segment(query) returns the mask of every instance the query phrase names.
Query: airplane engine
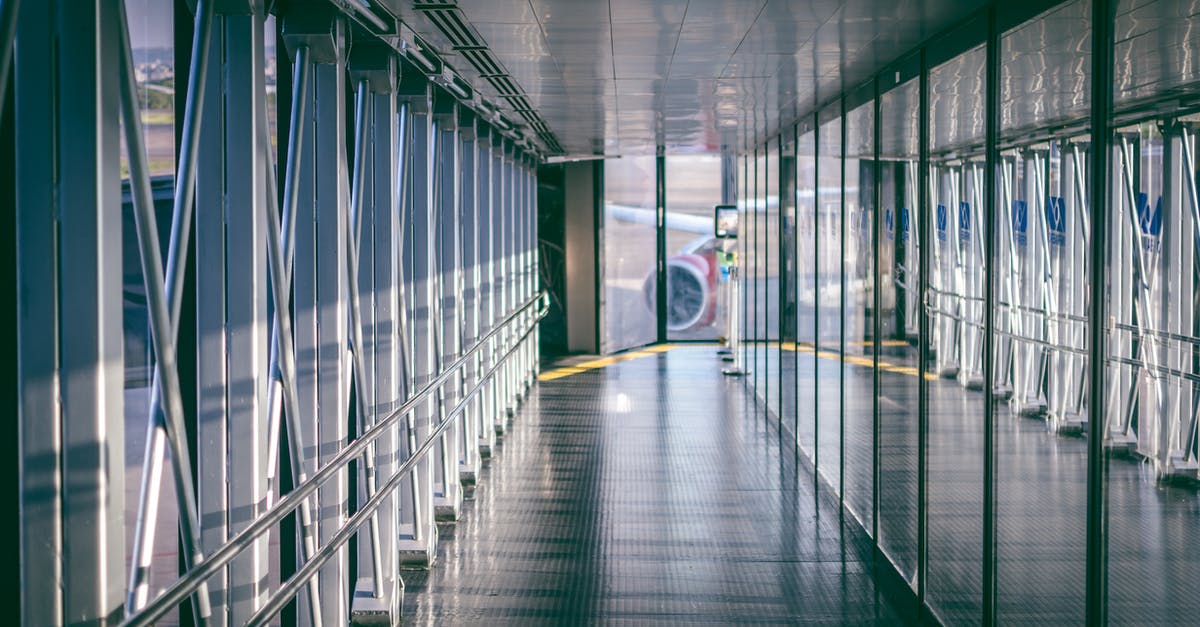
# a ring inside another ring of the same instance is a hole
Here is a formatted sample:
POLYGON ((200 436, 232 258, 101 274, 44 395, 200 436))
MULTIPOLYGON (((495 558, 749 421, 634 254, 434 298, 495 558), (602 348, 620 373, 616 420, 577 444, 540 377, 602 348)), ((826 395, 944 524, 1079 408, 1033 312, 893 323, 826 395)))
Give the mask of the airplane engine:
MULTIPOLYGON (((680 332, 712 324, 716 313, 716 286, 718 269, 713 251, 706 251, 702 253, 687 253, 668 258, 666 265, 666 282, 668 291, 667 330, 673 332, 680 332)), ((656 285, 655 276, 652 272, 647 278, 643 288, 647 306, 653 313, 656 309, 656 285)))

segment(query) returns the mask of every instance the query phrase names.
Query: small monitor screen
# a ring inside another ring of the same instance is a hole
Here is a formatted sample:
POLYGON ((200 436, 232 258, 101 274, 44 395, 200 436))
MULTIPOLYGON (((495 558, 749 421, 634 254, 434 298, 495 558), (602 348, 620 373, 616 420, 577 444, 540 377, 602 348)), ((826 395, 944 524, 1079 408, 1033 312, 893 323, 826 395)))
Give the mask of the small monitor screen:
POLYGON ((733 205, 720 205, 715 207, 715 238, 736 239, 738 236, 738 226, 739 216, 737 207, 733 205))

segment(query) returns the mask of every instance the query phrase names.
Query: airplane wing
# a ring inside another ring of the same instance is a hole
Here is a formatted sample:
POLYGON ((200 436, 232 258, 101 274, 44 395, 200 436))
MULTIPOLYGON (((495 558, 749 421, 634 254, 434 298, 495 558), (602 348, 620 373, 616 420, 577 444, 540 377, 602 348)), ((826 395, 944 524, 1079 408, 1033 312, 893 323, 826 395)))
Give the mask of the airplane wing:
MULTIPOLYGON (((665 226, 669 229, 711 236, 714 231, 714 217, 710 215, 695 215, 668 211, 665 218, 665 226)), ((606 215, 621 221, 652 226, 656 224, 655 210, 651 208, 629 206, 613 203, 605 203, 606 215)), ((763 212, 779 209, 779 196, 767 196, 765 207, 757 204, 755 200, 739 200, 736 205, 740 211, 748 211, 763 212)), ((840 194, 842 190, 838 188, 822 188, 818 191, 822 194, 840 194)), ((814 194, 812 190, 800 190, 800 198, 812 198, 814 194)), ((857 188, 847 188, 847 193, 853 193, 857 188)))
MULTIPOLYGON (((711 235, 714 229, 714 222, 712 217, 666 212, 665 228, 700 234, 707 234, 711 235)), ((633 207, 609 203, 605 203, 606 215, 620 221, 651 226, 656 224, 655 209, 633 207)))

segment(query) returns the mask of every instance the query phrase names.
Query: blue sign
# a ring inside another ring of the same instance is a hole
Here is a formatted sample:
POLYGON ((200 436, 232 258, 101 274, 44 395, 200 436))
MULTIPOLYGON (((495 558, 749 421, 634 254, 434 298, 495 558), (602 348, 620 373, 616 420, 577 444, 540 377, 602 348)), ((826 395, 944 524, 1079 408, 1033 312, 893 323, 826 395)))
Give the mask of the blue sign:
POLYGON ((901 234, 901 240, 906 242, 909 238, 910 224, 910 217, 908 208, 902 206, 900 210, 901 234))
POLYGON ((1048 240, 1051 246, 1061 246, 1065 245, 1065 233, 1066 223, 1065 200, 1061 197, 1050 196, 1046 208, 1046 217, 1049 234, 1048 240))
POLYGON ((888 240, 892 240, 894 235, 894 218, 892 209, 890 208, 885 208, 884 217, 885 235, 888 240))
POLYGON ((1139 226, 1143 236, 1143 246, 1145 250, 1152 252, 1158 250, 1161 244, 1159 239, 1162 228, 1162 197, 1158 197, 1153 212, 1149 207, 1148 197, 1146 193, 1139 193, 1137 201, 1137 211, 1139 226))
POLYGON ((1027 242, 1028 214, 1027 202, 1023 200, 1014 200, 1012 206, 1011 218, 1015 241, 1018 246, 1025 246, 1027 242))
POLYGON ((960 202, 958 214, 959 226, 959 238, 963 241, 969 241, 970 237, 971 219, 971 211, 970 204, 966 202, 960 202))
POLYGON ((1149 209, 1148 198, 1146 193, 1138 193, 1137 209, 1140 226, 1143 234, 1153 237, 1159 237, 1161 233, 1162 221, 1162 199, 1159 195, 1153 213, 1149 209))
POLYGON ((948 226, 947 222, 948 222, 947 210, 945 206, 939 203, 936 208, 937 236, 939 240, 944 241, 946 240, 946 233, 948 226))

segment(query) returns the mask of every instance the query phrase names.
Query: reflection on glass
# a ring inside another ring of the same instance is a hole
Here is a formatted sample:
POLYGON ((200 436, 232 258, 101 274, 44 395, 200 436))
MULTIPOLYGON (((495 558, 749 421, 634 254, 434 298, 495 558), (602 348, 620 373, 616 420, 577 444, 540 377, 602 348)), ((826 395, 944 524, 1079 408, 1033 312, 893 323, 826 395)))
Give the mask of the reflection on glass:
MULTIPOLYGON (((1198 386, 1200 367, 1196 357, 1200 339, 1200 277, 1196 269, 1200 212, 1195 191, 1198 178, 1195 138, 1199 118, 1149 120, 1117 130, 1110 196, 1108 310, 1112 329, 1108 345, 1106 432, 1109 454, 1109 611, 1112 622, 1175 623, 1193 622, 1200 605, 1191 584, 1200 578, 1200 517, 1196 505, 1198 386)), ((1192 17, 1190 27, 1200 26, 1200 17, 1192 17)))
POLYGON ((1114 101, 1121 109, 1161 98, 1172 89, 1183 87, 1194 93, 1200 78, 1200 66, 1195 60, 1200 57, 1200 39, 1195 35, 1200 19, 1195 3, 1175 0, 1117 0, 1116 7, 1114 54, 1114 101))
POLYGON ((725 334, 725 293, 718 285, 719 271, 716 254, 720 243, 714 236, 714 207, 721 203, 721 159, 719 155, 672 155, 666 157, 665 171, 666 195, 667 284, 668 340, 713 340, 725 334))
POLYGON ((930 130, 933 141, 928 185, 933 219, 926 227, 930 250, 927 303, 931 331, 928 370, 939 378, 928 382, 928 578, 925 597, 933 610, 946 624, 978 620, 982 605, 982 533, 984 416, 982 366, 984 274, 983 239, 988 236, 983 218, 983 156, 975 142, 982 130, 984 47, 978 47, 930 71, 930 130))
POLYGON ((656 274, 655 157, 645 156, 609 160, 604 163, 605 202, 604 247, 605 329, 604 348, 606 352, 613 352, 654 342, 657 338, 656 274))
POLYGON ((1195 63, 1200 15, 1190 3, 1120 0, 1117 7, 1113 97, 1119 108, 1156 111, 1117 131, 1110 180, 1108 239, 1107 311, 1111 328, 1107 346, 1105 438, 1108 446, 1109 618, 1112 623, 1193 624, 1200 609, 1194 583, 1200 580, 1200 514, 1196 487, 1200 409, 1200 265, 1200 212, 1196 136, 1200 123, 1194 103, 1200 88, 1200 74, 1195 63), (1188 101, 1190 110, 1177 109, 1188 101))
POLYGON ((993 267, 996 309, 993 315, 997 398, 1009 400, 995 405, 997 611, 1000 622, 1083 623, 1085 602, 1077 584, 1086 577, 1087 440, 1078 436, 1086 419, 1088 209, 1084 200, 1091 183, 1088 179, 1089 150, 1086 137, 1046 138, 1038 129, 1053 123, 1086 117, 1090 103, 1089 58, 1090 1, 1065 3, 1001 35, 1001 144, 1013 147, 1002 152, 998 170, 993 267))
POLYGON ((277 82, 277 69, 276 46, 277 23, 274 15, 268 15, 264 22, 264 62, 265 102, 269 134, 272 147, 276 150, 276 160, 278 163, 277 82))
POLYGON ((815 453, 817 412, 816 403, 816 357, 815 353, 817 325, 816 299, 817 295, 816 257, 816 194, 817 182, 815 131, 801 133, 798 139, 796 163, 796 216, 796 269, 795 278, 797 298, 796 316, 797 356, 797 436, 802 451, 811 459, 815 453))
POLYGON ((817 359, 816 363, 817 403, 817 469, 835 491, 841 490, 841 350, 841 310, 843 293, 842 264, 842 120, 838 118, 821 125, 818 131, 819 147, 817 164, 818 188, 816 197, 817 315, 817 359))
POLYGON ((844 468, 845 503, 867 530, 872 528, 873 430, 873 392, 872 359, 874 348, 874 270, 872 248, 875 209, 874 102, 868 102, 847 113, 846 123, 844 248, 842 258, 845 291, 843 323, 844 333, 844 468))
POLYGON ((878 385, 878 398, 880 463, 878 539, 882 549, 907 581, 915 583, 917 560, 918 475, 919 318, 920 312, 919 274, 922 225, 918 202, 918 150, 920 84, 914 79, 883 94, 880 100, 880 188, 881 210, 878 243, 880 321, 878 385))

